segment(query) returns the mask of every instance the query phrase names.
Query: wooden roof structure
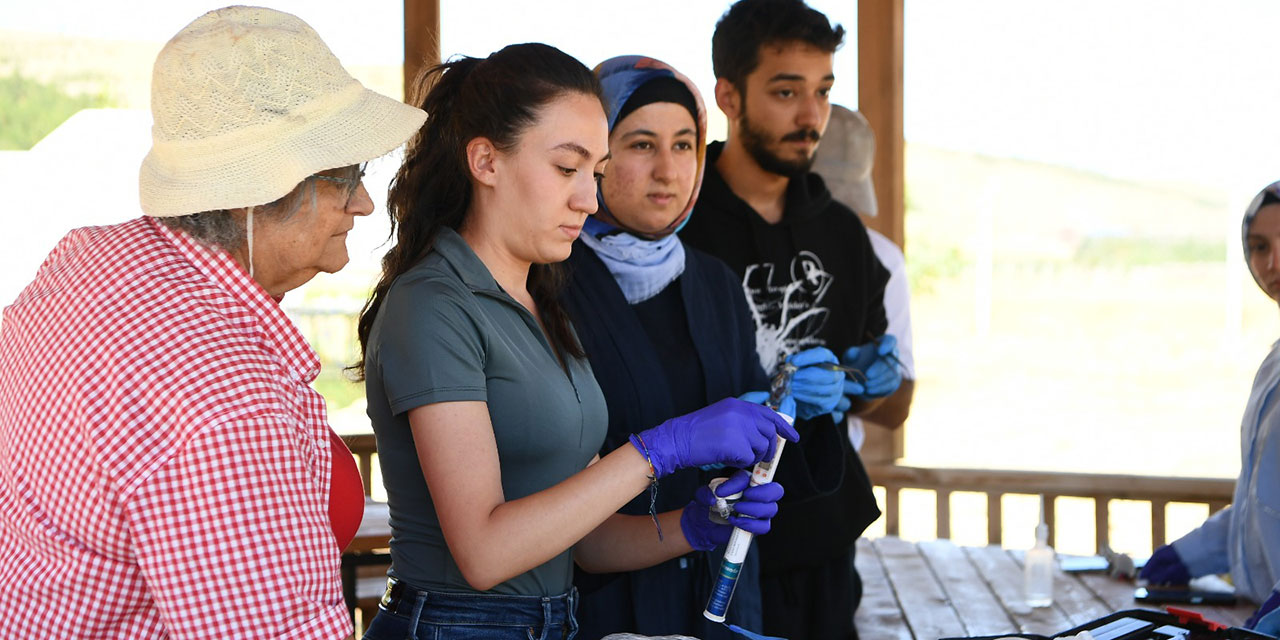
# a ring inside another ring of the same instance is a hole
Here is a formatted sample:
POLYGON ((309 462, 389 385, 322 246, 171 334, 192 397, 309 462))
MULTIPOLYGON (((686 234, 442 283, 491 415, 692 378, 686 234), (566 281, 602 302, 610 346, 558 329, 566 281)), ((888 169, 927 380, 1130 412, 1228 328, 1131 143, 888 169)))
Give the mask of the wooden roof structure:
MULTIPOLYGON (((903 99, 903 40, 904 0, 848 0, 858 5, 858 108, 868 120, 877 138, 873 178, 880 214, 869 221, 870 225, 903 247, 905 200, 904 174, 903 99)), ((407 88, 423 67, 440 61, 440 0, 404 0, 404 81, 407 88)))

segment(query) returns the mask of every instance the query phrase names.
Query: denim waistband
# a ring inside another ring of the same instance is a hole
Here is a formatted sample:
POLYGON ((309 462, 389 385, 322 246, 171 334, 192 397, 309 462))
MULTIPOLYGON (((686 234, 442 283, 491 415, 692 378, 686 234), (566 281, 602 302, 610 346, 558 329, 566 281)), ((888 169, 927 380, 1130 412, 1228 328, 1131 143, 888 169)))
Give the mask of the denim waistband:
POLYGON ((441 624, 481 624, 523 626, 528 625, 540 625, 564 621, 572 618, 577 608, 578 595, 576 587, 563 594, 555 596, 533 596, 451 592, 419 590, 395 578, 389 578, 387 590, 381 602, 381 609, 406 616, 413 616, 417 607, 422 606, 417 618, 419 622, 441 624))

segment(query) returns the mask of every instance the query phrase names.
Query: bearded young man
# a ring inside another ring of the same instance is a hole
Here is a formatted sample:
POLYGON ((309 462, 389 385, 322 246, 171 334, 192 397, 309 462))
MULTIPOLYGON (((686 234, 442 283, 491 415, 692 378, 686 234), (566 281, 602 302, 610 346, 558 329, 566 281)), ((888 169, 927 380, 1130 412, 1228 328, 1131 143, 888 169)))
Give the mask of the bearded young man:
MULTIPOLYGON (((681 239, 723 260, 739 275, 756 324, 757 351, 767 373, 795 352, 825 345, 860 371, 845 382, 847 400, 837 409, 865 417, 901 384, 893 336, 887 335, 883 293, 889 274, 875 256, 864 227, 855 213, 833 199, 822 179, 809 169, 831 111, 828 95, 834 82, 834 52, 843 42, 845 30, 799 0, 740 0, 720 18, 713 37, 713 65, 717 79, 715 99, 729 121, 728 141, 710 145, 701 197, 681 239)), ((835 456, 812 447, 838 428, 831 414, 796 423, 803 434, 798 448, 788 449, 779 471, 790 465, 807 466, 812 477, 835 477, 835 482, 804 494, 790 490, 773 521, 772 533, 759 539, 765 634, 792 638, 857 638, 852 618, 861 596, 861 582, 853 566, 854 543, 879 513, 865 469, 845 438, 839 438, 841 450, 835 456)))

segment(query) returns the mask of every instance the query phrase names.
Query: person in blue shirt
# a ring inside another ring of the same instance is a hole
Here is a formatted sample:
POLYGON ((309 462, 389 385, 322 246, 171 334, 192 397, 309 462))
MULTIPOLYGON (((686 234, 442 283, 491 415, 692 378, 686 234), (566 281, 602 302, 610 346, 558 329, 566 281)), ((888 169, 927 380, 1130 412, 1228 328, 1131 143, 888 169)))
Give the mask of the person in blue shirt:
MULTIPOLYGON (((1275 342, 1259 369, 1245 410, 1241 430, 1241 468, 1231 505, 1212 515, 1204 524, 1177 540, 1156 550, 1139 576, 1153 584, 1186 584, 1192 577, 1230 572, 1237 593, 1261 605, 1245 624, 1250 628, 1273 635, 1280 633, 1280 525, 1280 406, 1276 402, 1276 390, 1280 383, 1280 341, 1275 342)), ((1251 203, 1244 217, 1242 232, 1247 263, 1257 284, 1270 297, 1280 303, 1280 181, 1267 186, 1251 203)))

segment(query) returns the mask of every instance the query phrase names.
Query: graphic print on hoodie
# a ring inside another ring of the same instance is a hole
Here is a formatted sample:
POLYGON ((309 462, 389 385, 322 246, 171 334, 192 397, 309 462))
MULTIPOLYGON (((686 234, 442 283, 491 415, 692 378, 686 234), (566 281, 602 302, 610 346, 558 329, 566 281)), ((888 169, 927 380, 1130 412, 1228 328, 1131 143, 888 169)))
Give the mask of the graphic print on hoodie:
POLYGON ((825 343, 819 336, 830 312, 824 303, 834 278, 825 268, 820 258, 811 251, 802 251, 791 259, 788 272, 780 273, 773 263, 760 263, 748 265, 741 281, 757 330, 757 350, 763 368, 767 371, 775 371, 778 364, 790 355, 825 343))
POLYGON ((825 346, 838 353, 883 334, 887 327, 882 295, 889 274, 876 257, 861 221, 855 213, 832 198, 821 178, 813 173, 792 180, 788 188, 783 218, 778 224, 769 224, 732 191, 714 166, 724 144, 718 142, 708 146, 708 161, 700 198, 686 228, 680 232, 682 240, 725 261, 740 277, 756 326, 757 350, 764 370, 771 373, 786 357, 813 346, 825 346))

